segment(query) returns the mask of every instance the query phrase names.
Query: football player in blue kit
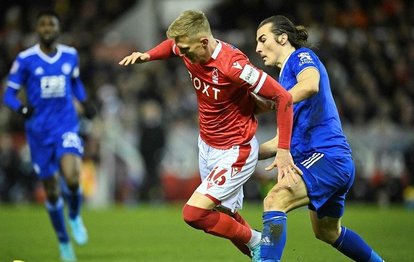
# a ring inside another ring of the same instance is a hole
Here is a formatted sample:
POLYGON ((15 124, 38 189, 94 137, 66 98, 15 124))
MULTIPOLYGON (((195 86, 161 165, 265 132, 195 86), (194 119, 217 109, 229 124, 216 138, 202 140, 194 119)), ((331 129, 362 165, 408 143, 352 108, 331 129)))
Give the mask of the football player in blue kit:
MULTIPOLYGON (((279 81, 291 94, 294 104, 294 117, 291 147, 291 152, 296 164, 301 169, 301 174, 282 176, 278 174, 278 182, 269 192, 264 201, 263 226, 261 245, 261 261, 280 261, 286 240, 286 231, 287 213, 296 208, 307 205, 309 209, 312 226, 316 238, 328 243, 348 257, 356 261, 373 262, 379 262, 384 261, 360 236, 351 230, 341 225, 341 218, 344 212, 345 197, 353 183, 355 174, 355 166, 351 154, 351 149, 343 132, 338 112, 331 92, 328 74, 324 66, 315 53, 308 46, 307 40, 308 36, 307 30, 302 26, 296 26, 287 18, 283 16, 272 16, 262 21, 258 27, 256 36, 257 44, 256 51, 261 57, 265 65, 280 68, 279 81)), ((262 144, 259 153, 259 159, 264 159, 276 155, 275 149, 278 139, 277 134, 275 138, 262 144)), ((272 163, 266 170, 272 170, 276 165, 272 163)))
POLYGON ((85 117, 92 117, 93 113, 91 106, 86 103, 86 92, 79 76, 79 60, 77 51, 71 47, 56 43, 60 30, 58 15, 52 11, 43 11, 38 14, 36 22, 36 32, 39 39, 39 43, 19 53, 12 66, 8 77, 7 88, 4 95, 4 103, 14 111, 20 114, 25 120, 25 129, 33 166, 36 173, 42 182, 47 196, 46 207, 58 239, 61 259, 65 261, 76 261, 76 257, 65 226, 64 203, 66 203, 68 208, 69 223, 75 242, 80 245, 87 244, 88 236, 80 214, 82 199, 79 179, 80 175, 81 161, 83 154, 83 143, 78 133, 79 129, 79 121, 76 108, 72 99, 76 98, 83 106, 85 117), (18 92, 24 88, 26 92, 27 103, 22 103, 18 97, 18 92))

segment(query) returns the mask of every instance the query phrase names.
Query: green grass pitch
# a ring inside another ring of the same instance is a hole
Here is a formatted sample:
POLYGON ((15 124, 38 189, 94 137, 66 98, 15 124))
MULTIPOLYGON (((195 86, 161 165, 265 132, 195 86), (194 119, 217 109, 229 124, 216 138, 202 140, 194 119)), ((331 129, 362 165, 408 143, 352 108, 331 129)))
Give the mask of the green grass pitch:
MULTIPOLYGON (((181 204, 174 205, 125 207, 115 207, 97 210, 88 208, 83 209, 84 220, 89 231, 90 241, 87 246, 75 247, 79 262, 124 262, 147 261, 161 262, 198 261, 214 262, 249 261, 247 257, 240 254, 229 241, 208 235, 201 231, 192 229, 181 220, 181 204)), ((56 239, 43 206, 15 205, 17 206, 0 206, 0 262, 11 262, 18 259, 27 262, 49 262, 59 261, 56 239)), ((414 260, 414 212, 406 210, 401 207, 393 207, 382 209, 371 206, 348 204, 342 223, 356 231, 366 240, 388 261, 409 262, 414 260)), ((288 238, 282 261, 336 262, 351 261, 328 245, 316 240, 312 233, 307 210, 304 208, 291 212, 288 217, 288 238)), ((241 213, 254 228, 261 229, 261 203, 246 203, 241 213)))

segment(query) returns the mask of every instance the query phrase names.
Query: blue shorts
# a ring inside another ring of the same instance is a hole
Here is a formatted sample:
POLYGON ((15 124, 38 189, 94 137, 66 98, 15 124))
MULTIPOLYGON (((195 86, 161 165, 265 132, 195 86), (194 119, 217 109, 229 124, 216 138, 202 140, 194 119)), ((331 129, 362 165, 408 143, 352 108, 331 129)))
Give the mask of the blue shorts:
POLYGON ((46 179, 51 177, 59 170, 60 166, 60 161, 61 157, 65 154, 73 154, 82 157, 84 149, 82 140, 77 133, 73 132, 67 132, 62 135, 54 137, 48 137, 44 139, 38 139, 38 137, 35 139, 28 134, 28 142, 30 149, 31 159, 34 169, 36 173, 40 179, 46 179))
POLYGON ((353 183, 355 175, 355 166, 351 156, 327 156, 322 153, 315 152, 311 155, 307 155, 302 161, 298 161, 297 166, 303 171, 303 178, 306 185, 310 202, 308 206, 310 210, 316 211, 319 218, 325 217, 326 216, 336 218, 342 217, 344 212, 345 197, 353 183))

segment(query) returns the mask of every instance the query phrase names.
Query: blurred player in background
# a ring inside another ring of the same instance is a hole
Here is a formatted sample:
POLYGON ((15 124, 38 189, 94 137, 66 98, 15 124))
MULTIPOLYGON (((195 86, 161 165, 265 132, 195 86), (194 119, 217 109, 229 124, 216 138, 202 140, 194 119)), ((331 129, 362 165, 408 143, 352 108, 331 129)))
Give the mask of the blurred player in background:
POLYGON ((251 229, 247 222, 236 211, 242 207, 243 195, 243 184, 251 177, 257 164, 259 147, 255 135, 258 120, 254 117, 255 101, 250 92, 274 101, 277 109, 276 114, 280 138, 274 149, 278 153, 275 160, 281 175, 300 171, 294 164, 289 150, 290 146, 292 119, 292 105, 291 96, 273 79, 250 63, 249 59, 238 49, 213 37, 209 23, 204 13, 196 11, 184 11, 169 27, 167 33, 169 39, 164 41, 146 53, 135 52, 120 61, 120 65, 125 65, 179 56, 189 71, 189 76, 197 95, 199 111, 199 167, 202 183, 195 191, 183 208, 183 219, 191 226, 211 234, 231 240, 242 252, 253 257, 253 261, 260 261, 260 233, 251 229))
POLYGON ((13 64, 8 78, 7 89, 4 96, 4 103, 24 118, 27 139, 30 149, 32 163, 35 171, 43 183, 47 195, 46 207, 55 231, 58 238, 61 258, 65 261, 75 261, 76 257, 65 226, 64 211, 64 201, 61 195, 61 189, 68 208, 69 224, 76 242, 81 245, 86 244, 89 239, 80 214, 82 198, 79 182, 83 144, 78 134, 79 124, 77 113, 73 99, 75 98, 82 103, 85 116, 92 117, 94 113, 91 106, 85 103, 86 93, 79 76, 79 60, 77 52, 74 48, 57 43, 60 27, 58 16, 52 11, 43 11, 38 14, 36 22, 36 29, 39 39, 39 43, 20 53, 13 64), (22 103, 18 98, 18 93, 24 86, 28 103, 22 103))
MULTIPOLYGON (((315 53, 309 47, 307 42, 308 34, 304 26, 295 26, 290 20, 283 16, 273 16, 262 21, 257 30, 257 52, 262 58, 265 65, 280 68, 279 81, 292 95, 294 106, 294 118, 292 140, 292 156, 303 174, 297 174, 289 180, 278 174, 278 182, 269 192, 264 201, 263 225, 261 255, 263 261, 280 261, 286 240, 286 225, 287 217, 286 213, 301 206, 308 205, 311 220, 314 233, 317 238, 331 245, 350 258, 356 261, 367 261, 372 262, 383 261, 376 252, 355 233, 349 229, 341 225, 341 218, 344 212, 344 203, 346 195, 354 181, 355 169, 350 147, 343 132, 337 109, 330 88, 328 75, 324 66, 315 53), (294 185, 289 187, 290 181, 297 181, 294 185)), ((281 137, 277 134, 275 138, 265 143, 260 146, 259 159, 269 158, 278 153, 274 149, 281 137)), ((275 162, 265 169, 270 170, 277 166, 275 162)))

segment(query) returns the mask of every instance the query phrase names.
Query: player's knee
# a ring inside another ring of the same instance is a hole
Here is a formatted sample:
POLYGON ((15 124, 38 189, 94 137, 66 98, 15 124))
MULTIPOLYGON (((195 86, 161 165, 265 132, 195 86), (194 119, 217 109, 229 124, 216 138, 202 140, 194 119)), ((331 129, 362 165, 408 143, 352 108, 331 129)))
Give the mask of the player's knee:
POLYGON ((290 195, 289 191, 287 189, 279 187, 276 186, 269 191, 263 202, 264 207, 264 211, 281 211, 286 212, 288 211, 290 195))
POLYGON ((339 230, 324 228, 320 229, 318 229, 314 231, 314 234, 317 239, 329 244, 333 244, 338 238, 340 233, 339 230))
POLYGON ((65 182, 67 186, 67 187, 70 191, 74 192, 78 189, 79 185, 79 176, 77 173, 73 172, 67 172, 63 174, 65 175, 64 176, 65 182))
POLYGON ((59 192, 57 192, 55 191, 57 190, 53 191, 46 192, 46 197, 48 202, 53 205, 58 201, 59 197, 59 192))
POLYGON ((182 211, 183 218, 186 223, 191 226, 197 229, 206 229, 207 226, 208 228, 208 218, 209 214, 213 211, 192 206, 185 204, 182 211))

